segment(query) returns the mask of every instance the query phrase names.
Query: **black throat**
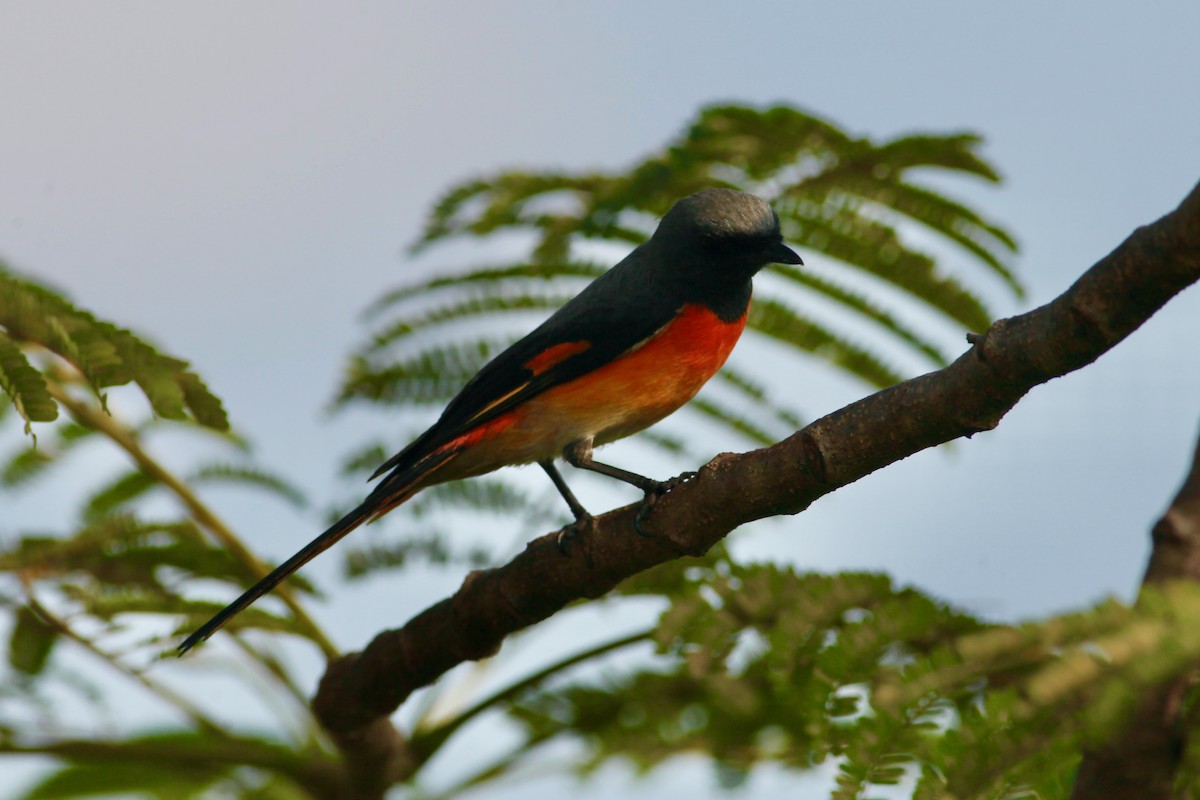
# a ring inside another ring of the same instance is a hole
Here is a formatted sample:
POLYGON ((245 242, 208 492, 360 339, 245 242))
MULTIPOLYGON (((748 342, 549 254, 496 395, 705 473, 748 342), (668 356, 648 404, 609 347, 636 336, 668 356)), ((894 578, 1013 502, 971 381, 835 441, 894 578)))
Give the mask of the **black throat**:
POLYGON ((752 282, 749 277, 742 280, 725 280, 709 282, 692 282, 685 287, 685 298, 687 302, 699 304, 714 312, 722 322, 729 323, 736 321, 744 315, 750 302, 752 293, 752 282))

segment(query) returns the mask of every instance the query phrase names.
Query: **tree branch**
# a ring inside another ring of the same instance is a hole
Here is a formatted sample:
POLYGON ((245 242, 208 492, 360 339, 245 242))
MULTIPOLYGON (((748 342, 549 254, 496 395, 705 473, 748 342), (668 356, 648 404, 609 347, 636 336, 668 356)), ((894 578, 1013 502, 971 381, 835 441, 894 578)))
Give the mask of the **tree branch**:
MULTIPOLYGON (((1184 674, 1146 691, 1137 709, 1123 725, 1119 734, 1101 746, 1087 749, 1078 771, 1072 797, 1081 800, 1167 800, 1175 796, 1175 781, 1186 747, 1189 726, 1183 712, 1184 696, 1194 680, 1192 675, 1184 674)), ((1198 440, 1190 471, 1174 500, 1152 529, 1153 547, 1142 586, 1152 586, 1179 580, 1200 581, 1200 444, 1198 440)))
POLYGON ((382 632, 362 651, 330 661, 312 705, 318 718, 339 744, 352 770, 362 775, 405 777, 410 757, 387 718, 415 689, 428 684, 459 663, 495 654, 506 635, 544 620, 572 601, 602 596, 627 577, 674 558, 701 554, 739 525, 768 516, 800 513, 818 498, 920 450, 992 428, 1033 387, 1087 365, 1125 338, 1177 293, 1200 278, 1200 189, 1198 185, 1174 212, 1138 230, 1054 301, 1029 313, 996 322, 984 335, 968 337, 974 346, 950 366, 881 391, 817 421, 775 446, 742 454, 722 454, 701 469, 697 477, 659 499, 645 523, 654 536, 637 536, 632 524, 636 506, 627 506, 598 517, 596 526, 580 537, 568 558, 559 553, 553 533, 534 540, 506 566, 470 573, 457 593, 425 610, 399 629, 382 632))

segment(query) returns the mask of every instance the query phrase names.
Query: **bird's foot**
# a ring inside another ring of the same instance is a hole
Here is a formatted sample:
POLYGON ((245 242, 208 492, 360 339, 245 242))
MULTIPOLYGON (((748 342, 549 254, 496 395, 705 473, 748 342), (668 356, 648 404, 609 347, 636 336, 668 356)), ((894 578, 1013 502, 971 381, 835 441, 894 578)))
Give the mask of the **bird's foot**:
POLYGON ((647 490, 643 501, 635 516, 633 524, 636 532, 643 537, 650 537, 654 535, 645 529, 644 525, 647 516, 654 506, 658 499, 665 495, 680 485, 692 480, 697 477, 697 472, 686 472, 680 475, 658 483, 647 490))
POLYGON ((593 529, 595 525, 595 517, 585 512, 577 516, 574 522, 560 530, 556 537, 556 544, 562 556, 571 556, 571 542, 583 534, 593 529))

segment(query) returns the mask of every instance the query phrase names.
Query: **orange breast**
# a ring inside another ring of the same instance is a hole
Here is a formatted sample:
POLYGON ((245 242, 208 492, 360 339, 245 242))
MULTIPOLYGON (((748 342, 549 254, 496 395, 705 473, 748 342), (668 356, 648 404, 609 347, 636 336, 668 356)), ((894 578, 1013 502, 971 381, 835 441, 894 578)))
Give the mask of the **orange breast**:
POLYGON ((594 416, 599 424, 592 425, 599 444, 615 440, 649 426, 686 404, 726 361, 745 326, 745 315, 732 323, 722 322, 715 314, 702 306, 689 305, 665 328, 636 349, 584 378, 553 390, 566 405, 584 410, 584 417, 594 416))

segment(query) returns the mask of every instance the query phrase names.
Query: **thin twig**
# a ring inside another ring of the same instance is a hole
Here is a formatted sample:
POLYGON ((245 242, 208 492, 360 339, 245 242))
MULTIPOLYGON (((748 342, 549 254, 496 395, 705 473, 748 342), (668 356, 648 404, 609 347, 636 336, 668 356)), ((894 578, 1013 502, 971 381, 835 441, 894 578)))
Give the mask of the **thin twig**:
POLYGON ((653 631, 647 630, 622 637, 574 654, 542 669, 484 698, 446 723, 428 730, 415 733, 409 741, 418 764, 428 760, 452 734, 476 716, 497 705, 508 701, 559 673, 576 665, 607 653, 641 642, 650 640, 653 631))
MULTIPOLYGON (((239 632, 233 631, 228 633, 230 641, 247 656, 250 661, 262 668, 267 675, 278 683, 271 683, 260 676, 252 679, 258 680, 268 689, 277 692, 282 688, 282 693, 288 698, 294 701, 304 718, 303 726, 305 734, 310 741, 318 741, 328 745, 328 739, 312 714, 308 699, 277 659, 251 646, 239 632)), ((276 709, 281 718, 285 718, 286 711, 281 706, 276 709)))

